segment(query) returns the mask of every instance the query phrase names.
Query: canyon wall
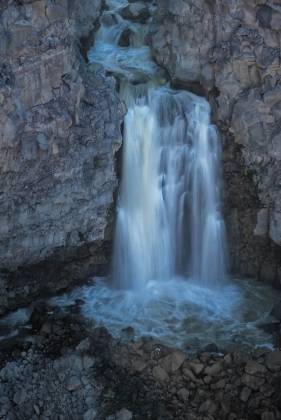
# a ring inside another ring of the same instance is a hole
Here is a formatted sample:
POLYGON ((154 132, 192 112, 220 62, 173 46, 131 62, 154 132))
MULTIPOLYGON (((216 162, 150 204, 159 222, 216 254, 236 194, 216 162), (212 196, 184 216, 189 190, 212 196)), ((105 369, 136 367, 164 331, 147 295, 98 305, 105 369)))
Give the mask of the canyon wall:
POLYGON ((257 277, 281 287, 281 64, 280 52, 281 38, 281 6, 279 1, 251 0, 159 0, 156 20, 150 39, 157 60, 168 72, 175 86, 184 87, 209 98, 214 111, 213 119, 221 131, 224 150, 224 189, 225 213, 227 222, 232 272, 257 277))
POLYGON ((88 36, 92 30, 100 11, 100 0, 1 0, 0 9, 0 242, 0 312, 31 299, 44 290, 58 290, 86 275, 101 273, 108 264, 112 234, 113 211, 117 179, 115 168, 116 158, 121 145, 120 125, 123 118, 124 110, 116 94, 114 80, 103 75, 90 72, 81 58, 78 46, 80 38, 88 36))
MULTIPOLYGON (((100 0, 2 0, 0 6, 0 284, 0 312, 31 300, 44 291, 62 289, 84 276, 103 273, 108 266, 112 240, 115 194, 117 186, 116 162, 121 143, 120 127, 125 111, 117 96, 114 80, 101 72, 92 72, 82 59, 80 52, 85 50, 88 37, 94 30, 102 5, 100 0), (85 49, 78 44, 82 38, 85 49)), ((224 151, 224 199, 230 249, 231 268, 233 273, 253 276, 281 286, 281 69, 280 62, 281 26, 281 7, 277 1, 249 0, 158 0, 156 14, 151 27, 150 42, 157 62, 167 70, 174 86, 183 87, 208 98, 213 108, 213 118, 221 133, 224 151)))

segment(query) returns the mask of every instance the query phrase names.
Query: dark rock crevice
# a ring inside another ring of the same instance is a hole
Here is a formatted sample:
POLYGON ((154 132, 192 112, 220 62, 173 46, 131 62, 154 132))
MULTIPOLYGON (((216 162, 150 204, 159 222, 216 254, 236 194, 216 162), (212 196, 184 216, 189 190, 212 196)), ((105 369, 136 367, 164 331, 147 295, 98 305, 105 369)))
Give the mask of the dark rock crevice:
POLYGON ((255 278, 268 283, 276 287, 280 287, 279 276, 278 272, 281 255, 280 248, 267 236, 266 231, 261 235, 255 234, 256 231, 258 212, 262 207, 258 194, 257 187, 253 180, 254 176, 252 172, 246 165, 243 156, 242 146, 235 143, 230 135, 224 142, 223 155, 224 196, 224 209, 229 243, 230 261, 230 268, 232 273, 237 276, 242 275, 255 278))
POLYGON ((98 21, 99 23, 98 19, 95 24, 95 29, 94 29, 86 36, 80 38, 79 43, 79 49, 83 58, 86 63, 88 63, 88 52, 91 46, 93 45, 95 37, 95 34, 97 30, 96 27, 98 27, 98 21))

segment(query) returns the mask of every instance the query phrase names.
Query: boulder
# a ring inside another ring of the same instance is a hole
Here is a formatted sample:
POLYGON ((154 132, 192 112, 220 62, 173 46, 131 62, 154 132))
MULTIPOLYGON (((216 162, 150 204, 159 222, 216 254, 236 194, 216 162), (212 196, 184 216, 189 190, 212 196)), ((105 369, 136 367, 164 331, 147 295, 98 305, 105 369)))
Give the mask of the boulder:
POLYGON ((180 397, 178 398, 184 402, 188 401, 190 393, 189 392, 186 388, 182 388, 177 392, 177 396, 180 397))
POLYGON ((93 409, 89 409, 83 416, 83 420, 95 420, 97 418, 97 414, 95 410, 93 409))
POLYGON ((221 372, 223 368, 223 366, 221 362, 218 362, 206 367, 204 371, 205 376, 206 375, 213 376, 218 376, 221 372))
POLYGON ((133 413, 125 408, 123 408, 118 412, 116 414, 116 420, 132 420, 133 418, 133 413))
POLYGON ((201 363, 190 362, 186 365, 189 366, 194 373, 195 375, 199 375, 204 369, 204 365, 201 363))
POLYGON ((162 367, 164 368, 167 373, 173 373, 177 371, 182 365, 186 358, 186 356, 183 352, 179 351, 175 351, 170 354, 162 359, 161 360, 160 362, 162 367))
POLYGON ((156 380, 160 382, 165 381, 169 378, 169 376, 165 370, 159 366, 155 366, 152 371, 153 376, 156 380))
POLYGON ((137 372, 142 372, 147 366, 147 362, 146 362, 143 360, 139 358, 140 359, 133 359, 131 363, 132 369, 136 371, 137 372))
POLYGON ((251 389, 247 387, 243 387, 241 391, 240 396, 241 401, 245 402, 245 404, 248 400, 252 392, 252 390, 251 389))
POLYGON ((264 377, 267 371, 267 370, 265 366, 253 360, 251 360, 246 364, 245 368, 245 372, 249 374, 249 375, 260 376, 264 377))
POLYGON ((209 399, 208 399, 204 402, 203 402, 199 408, 199 412, 202 413, 207 413, 211 415, 212 415, 216 412, 218 407, 217 406, 215 402, 209 399))
POLYGON ((276 418, 273 412, 271 411, 264 411, 261 416, 261 420, 275 420, 276 418))
POLYGON ((265 362, 267 367, 272 371, 280 371, 281 369, 281 351, 272 351, 274 352, 269 352, 266 356, 265 362))
POLYGON ((75 391, 81 387, 82 385, 80 378, 76 376, 70 377, 67 383, 67 390, 70 391, 75 391))
POLYGON ((245 385, 249 388, 256 391, 257 390, 265 383, 265 379, 247 374, 244 374, 241 379, 242 383, 245 385))
POLYGON ((145 23, 150 16, 149 9, 147 5, 145 3, 141 2, 133 2, 135 3, 131 3, 122 10, 121 14, 123 18, 128 20, 142 22, 140 23, 145 23))

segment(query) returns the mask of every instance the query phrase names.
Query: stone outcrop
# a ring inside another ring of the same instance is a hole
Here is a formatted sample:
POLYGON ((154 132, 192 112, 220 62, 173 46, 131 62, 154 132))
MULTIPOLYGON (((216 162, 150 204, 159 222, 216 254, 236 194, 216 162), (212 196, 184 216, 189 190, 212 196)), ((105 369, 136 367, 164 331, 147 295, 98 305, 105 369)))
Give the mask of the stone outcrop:
POLYGON ((151 41, 157 61, 166 68, 175 86, 185 87, 199 94, 203 94, 209 99, 214 110, 214 119, 222 134, 224 146, 225 197, 227 222, 233 271, 267 280, 277 285, 281 286, 281 188, 280 182, 281 172, 281 83, 281 60, 280 55, 281 7, 278 1, 250 0, 231 1, 217 0, 161 0, 159 4, 154 28, 151 34, 151 41))
POLYGON ((117 187, 116 160, 121 144, 120 124, 123 118, 124 110, 115 92, 115 81, 102 74, 94 74, 87 68, 80 55, 78 46, 80 37, 86 37, 92 30, 100 9, 100 0, 56 0, 24 0, 18 1, 2 0, 0 6, 0 239, 1 302, 0 311, 24 302, 41 290, 56 290, 85 275, 101 272, 106 264, 112 237, 112 230, 114 195, 117 187))

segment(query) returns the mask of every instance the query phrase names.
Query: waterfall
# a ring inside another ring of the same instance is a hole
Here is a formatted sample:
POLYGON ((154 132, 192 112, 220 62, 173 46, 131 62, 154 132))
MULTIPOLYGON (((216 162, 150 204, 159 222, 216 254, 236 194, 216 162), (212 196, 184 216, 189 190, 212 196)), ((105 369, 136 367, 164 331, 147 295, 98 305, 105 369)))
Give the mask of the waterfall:
POLYGON ((210 121, 210 107, 206 100, 186 91, 173 90, 163 78, 161 71, 152 60, 149 47, 145 45, 144 26, 121 19, 116 1, 111 1, 109 11, 104 11, 101 27, 98 31, 95 44, 88 54, 91 62, 102 65, 106 70, 113 72, 120 82, 120 94, 127 106, 124 128, 123 169, 118 203, 113 262, 113 277, 115 285, 122 288, 142 290, 151 281, 164 281, 179 277, 188 278, 203 286, 211 287, 222 283, 225 278, 225 231, 220 202, 220 144, 217 131, 210 121), (125 30, 130 31, 130 47, 119 47, 121 37, 125 30))
POLYGON ((215 127, 210 124, 210 111, 208 103, 203 99, 184 91, 176 91, 166 87, 150 87, 146 95, 130 98, 125 124, 123 167, 123 173, 118 206, 113 271, 115 281, 122 287, 142 288, 150 280, 163 280, 179 276, 189 277, 209 287, 225 280, 225 239, 224 224, 220 208, 220 145, 215 127))
MULTIPOLYGON (((273 346, 272 338, 257 326, 264 323, 274 300, 280 299, 276 292, 255 281, 232 279, 226 280, 226 251, 225 229, 222 215, 220 194, 221 186, 221 146, 217 131, 210 118, 210 106, 206 100, 186 91, 172 89, 165 73, 154 61, 146 41, 149 37, 150 22, 143 24, 124 19, 124 9, 134 3, 126 0, 105 0, 95 41, 88 53, 92 71, 114 75, 120 97, 127 105, 127 113, 125 117, 122 156, 122 172, 117 205, 115 238, 112 266, 112 276, 101 278, 94 277, 86 286, 79 288, 69 296, 59 298, 58 304, 73 304, 78 299, 84 302, 81 308, 82 314, 91 322, 94 318, 94 325, 105 326, 116 337, 123 340, 153 337, 161 342, 188 352, 199 351, 210 343, 216 343, 219 349, 228 349, 232 351, 242 348, 252 349, 257 345, 273 346)), ((154 2, 145 3, 153 15, 154 2)))

